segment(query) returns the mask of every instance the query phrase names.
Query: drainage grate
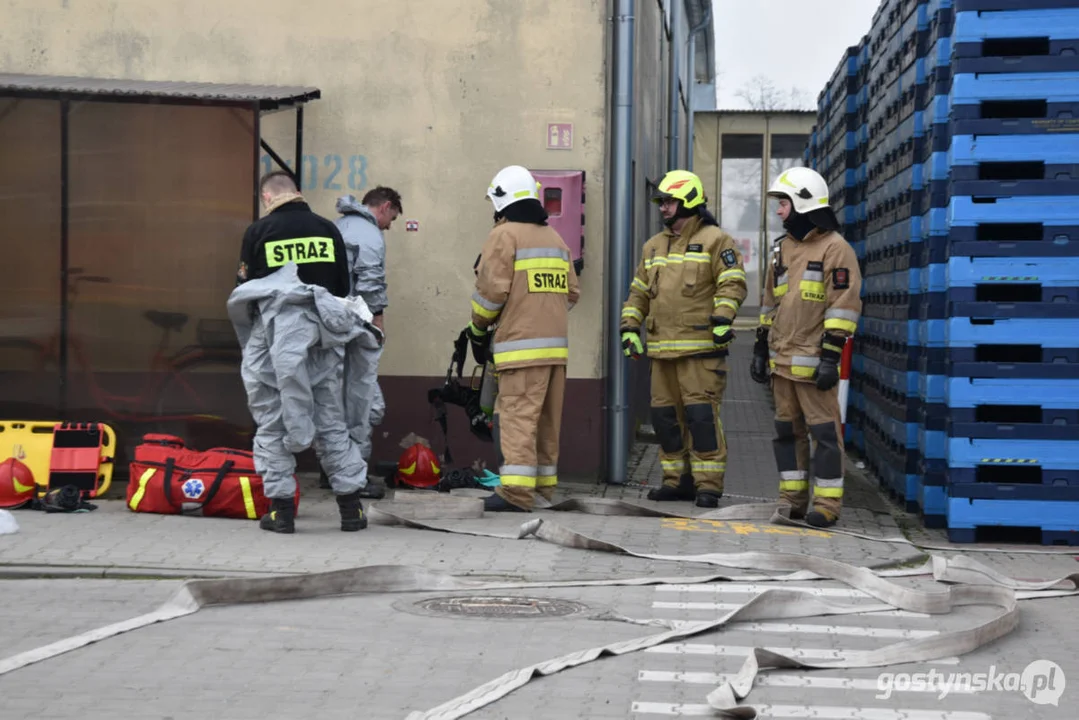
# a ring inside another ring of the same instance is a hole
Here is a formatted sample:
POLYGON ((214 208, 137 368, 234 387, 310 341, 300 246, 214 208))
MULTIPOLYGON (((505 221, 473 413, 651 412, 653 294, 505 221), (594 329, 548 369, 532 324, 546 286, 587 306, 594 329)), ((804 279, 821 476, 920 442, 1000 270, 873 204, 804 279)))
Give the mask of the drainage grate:
POLYGON ((501 617, 516 618, 568 616, 585 611, 588 607, 580 603, 560 599, 504 596, 465 596, 427 599, 419 602, 415 605, 425 611, 446 615, 474 617, 501 617))

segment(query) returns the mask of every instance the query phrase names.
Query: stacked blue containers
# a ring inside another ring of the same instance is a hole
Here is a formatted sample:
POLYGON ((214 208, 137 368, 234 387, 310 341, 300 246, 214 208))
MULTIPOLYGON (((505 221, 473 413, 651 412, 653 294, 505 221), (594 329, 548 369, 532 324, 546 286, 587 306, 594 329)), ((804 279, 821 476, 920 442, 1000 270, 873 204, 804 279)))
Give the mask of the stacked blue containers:
POLYGON ((921 281, 929 301, 922 307, 924 352, 921 360, 924 425, 921 436, 924 483, 920 501, 927 523, 947 526, 952 541, 975 541, 983 528, 1002 527, 1030 529, 1044 542, 1077 541, 1079 527, 1079 178, 1079 2, 1055 0, 954 0, 954 8, 940 8, 927 58, 925 188, 922 192, 923 238, 943 262, 930 264, 921 281))
MULTIPOLYGON (((1023 531, 1043 542, 1079 542, 1079 0, 883 0, 868 35, 868 219, 864 253, 864 312, 856 345, 848 419, 855 417, 863 424, 864 448, 853 440, 884 487, 929 526, 946 527, 953 542, 979 541, 991 527, 1023 531)), ((807 154, 821 163, 820 143, 807 154)))
MULTIPOLYGON (((849 47, 826 87, 818 97, 818 117, 805 153, 806 166, 817 170, 829 184, 832 206, 842 225, 841 233, 853 245, 860 262, 864 261, 866 242, 866 183, 868 139, 868 94, 866 85, 868 45, 864 42, 856 46, 849 47)), ((850 379, 846 421, 846 441, 856 448, 865 449, 861 431, 864 406, 864 398, 861 385, 862 375, 853 367, 850 379)))

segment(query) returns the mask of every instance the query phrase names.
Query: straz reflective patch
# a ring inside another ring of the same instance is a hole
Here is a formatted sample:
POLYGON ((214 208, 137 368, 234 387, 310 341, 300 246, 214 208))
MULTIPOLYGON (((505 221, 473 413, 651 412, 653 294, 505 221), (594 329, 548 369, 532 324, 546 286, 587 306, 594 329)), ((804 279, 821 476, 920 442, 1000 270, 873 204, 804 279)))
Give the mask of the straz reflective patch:
POLYGON ((267 267, 273 268, 282 266, 289 262, 300 264, 324 262, 335 263, 335 251, 332 239, 323 237, 310 237, 266 242, 265 247, 265 254, 267 267))
POLYGON ((540 292, 568 294, 568 282, 567 271, 547 269, 527 269, 528 288, 529 292, 540 292))
POLYGON ((823 282, 802 280, 799 286, 802 300, 806 301, 823 303, 827 301, 827 297, 823 282))

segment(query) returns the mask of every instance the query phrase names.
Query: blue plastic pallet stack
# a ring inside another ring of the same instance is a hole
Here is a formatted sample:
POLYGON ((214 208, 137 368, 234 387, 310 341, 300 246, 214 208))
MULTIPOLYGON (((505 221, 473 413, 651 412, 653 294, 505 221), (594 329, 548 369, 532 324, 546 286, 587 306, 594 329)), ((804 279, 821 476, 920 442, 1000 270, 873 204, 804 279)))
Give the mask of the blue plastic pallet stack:
MULTIPOLYGON (((818 96, 818 116, 804 156, 805 164, 821 173, 829 184, 832 206, 842 224, 842 234, 853 245, 861 262, 865 257, 867 185, 868 125, 868 46, 864 41, 858 45, 848 48, 826 87, 818 96)), ((864 407, 860 375, 852 370, 846 424, 846 441, 860 448, 861 413, 864 407)))
MULTIPOLYGON (((886 488, 929 526, 947 527, 952 542, 971 542, 990 537, 995 527, 1023 531, 1044 543, 1079 543, 1079 0, 885 0, 877 11, 868 39, 868 222, 865 246, 863 312, 853 369, 859 373, 862 429, 852 431, 848 406, 848 437, 886 488)), ((820 147, 807 149, 819 163, 820 147)))

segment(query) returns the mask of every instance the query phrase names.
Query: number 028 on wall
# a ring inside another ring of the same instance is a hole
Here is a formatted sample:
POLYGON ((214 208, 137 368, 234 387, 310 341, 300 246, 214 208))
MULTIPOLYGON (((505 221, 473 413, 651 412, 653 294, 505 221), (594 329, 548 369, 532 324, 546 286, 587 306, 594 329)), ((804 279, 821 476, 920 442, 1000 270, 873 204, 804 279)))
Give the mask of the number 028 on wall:
MULTIPOLYGON (((367 159, 365 155, 342 156, 341 154, 327 154, 320 159, 315 155, 304 155, 301 176, 301 191, 319 189, 340 191, 346 188, 353 191, 361 191, 367 187, 367 159)), ((279 169, 267 153, 260 157, 263 174, 279 169)), ((291 169, 293 162, 290 158, 284 158, 291 169)))

